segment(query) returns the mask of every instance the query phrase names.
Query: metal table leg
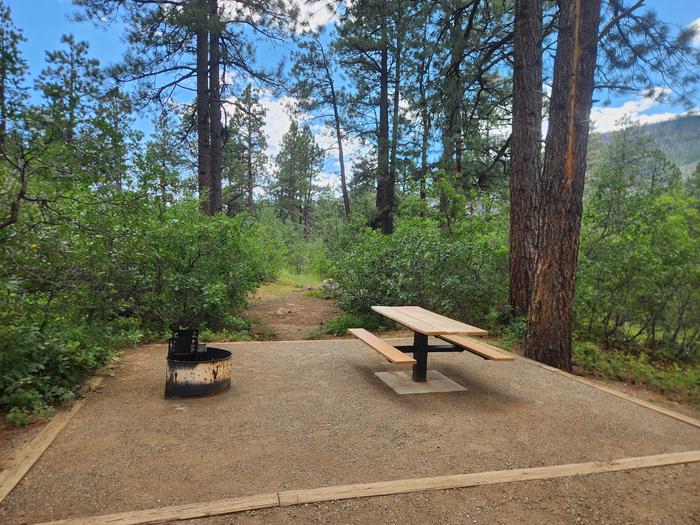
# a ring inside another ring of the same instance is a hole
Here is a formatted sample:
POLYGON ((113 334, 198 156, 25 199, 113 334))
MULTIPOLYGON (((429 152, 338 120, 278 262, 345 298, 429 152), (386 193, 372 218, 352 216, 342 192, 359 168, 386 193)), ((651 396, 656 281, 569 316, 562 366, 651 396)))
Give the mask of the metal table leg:
POLYGON ((428 336, 418 332, 414 332, 414 346, 413 355, 416 362, 413 366, 412 380, 418 382, 425 382, 427 373, 428 340, 428 336))

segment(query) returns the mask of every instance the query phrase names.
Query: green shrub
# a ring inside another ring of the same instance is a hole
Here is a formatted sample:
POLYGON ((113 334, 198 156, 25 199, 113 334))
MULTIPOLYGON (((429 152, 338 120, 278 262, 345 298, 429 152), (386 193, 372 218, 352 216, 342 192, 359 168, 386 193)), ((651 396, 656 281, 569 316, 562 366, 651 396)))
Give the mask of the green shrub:
POLYGON ((30 412, 25 408, 15 406, 8 411, 5 417, 5 421, 10 424, 18 427, 25 426, 30 422, 31 416, 30 412))
POLYGON ((656 359, 692 363, 700 357, 700 238, 697 233, 700 222, 700 207, 697 200, 677 188, 680 171, 667 161, 663 153, 652 148, 640 129, 632 127, 612 134, 611 140, 592 152, 584 204, 575 301, 577 330, 587 338, 603 342, 606 346, 642 349, 656 359))
POLYGON ((502 344, 510 348, 522 344, 527 330, 527 323, 525 317, 520 317, 512 318, 509 310, 506 310, 509 317, 505 318, 501 315, 498 315, 492 318, 491 326, 497 327, 497 333, 502 344))
POLYGON ((175 206, 166 212, 157 228, 146 237, 145 256, 141 262, 141 274, 147 276, 149 283, 144 285, 139 303, 135 306, 140 318, 152 320, 151 327, 156 323, 167 329, 179 326, 195 326, 217 330, 237 321, 231 315, 245 306, 247 294, 252 291, 269 275, 260 254, 260 241, 254 224, 241 217, 231 218, 221 214, 211 218, 199 213, 194 202, 175 206))
MULTIPOLYGON (((242 338, 250 326, 236 315, 245 307, 247 295, 272 274, 263 254, 267 248, 255 223, 245 217, 229 218, 222 214, 209 218, 200 212, 196 201, 185 201, 162 209, 145 199, 135 198, 125 193, 113 205, 100 207, 76 207, 75 201, 66 201, 64 215, 80 217, 80 224, 68 221, 32 228, 20 223, 11 235, 0 231, 3 250, 0 254, 0 366, 0 409, 8 410, 8 421, 21 422, 23 413, 42 414, 50 405, 71 399, 79 384, 88 374, 104 365, 121 349, 151 337, 161 337, 174 327, 195 325, 212 337, 242 338)), ((39 219, 29 207, 23 217, 31 224, 39 219)))
POLYGON ((383 318, 374 314, 365 315, 345 312, 334 317, 327 321, 319 331, 311 333, 307 338, 312 339, 325 335, 331 335, 340 336, 346 335, 348 328, 363 328, 378 331, 384 330, 393 325, 393 323, 388 322, 383 318))
POLYGON ((329 266, 326 244, 317 236, 311 236, 305 239, 303 226, 290 220, 282 220, 275 215, 273 208, 263 205, 258 211, 256 221, 257 228, 260 233, 262 256, 265 261, 269 271, 273 272, 272 277, 276 276, 280 271, 295 275, 312 274, 316 276, 322 276, 328 272, 329 266))
POLYGON ((349 313, 368 314, 372 305, 417 305, 476 324, 489 324, 489 311, 505 308, 507 301, 507 224, 503 216, 478 215, 452 225, 451 232, 446 232, 433 220, 421 218, 401 219, 392 235, 384 235, 369 229, 357 236, 351 249, 339 255, 331 274, 338 284, 336 295, 340 306, 349 313))

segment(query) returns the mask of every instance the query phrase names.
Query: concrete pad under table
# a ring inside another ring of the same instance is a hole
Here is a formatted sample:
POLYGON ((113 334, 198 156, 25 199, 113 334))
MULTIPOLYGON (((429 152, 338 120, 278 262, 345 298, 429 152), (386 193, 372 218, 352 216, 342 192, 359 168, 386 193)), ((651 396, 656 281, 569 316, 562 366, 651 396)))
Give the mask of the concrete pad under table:
POLYGON ((466 388, 436 370, 427 370, 427 380, 423 382, 413 381, 411 373, 403 371, 389 372, 375 372, 375 375, 395 391, 398 395, 415 394, 442 393, 466 391, 466 388))

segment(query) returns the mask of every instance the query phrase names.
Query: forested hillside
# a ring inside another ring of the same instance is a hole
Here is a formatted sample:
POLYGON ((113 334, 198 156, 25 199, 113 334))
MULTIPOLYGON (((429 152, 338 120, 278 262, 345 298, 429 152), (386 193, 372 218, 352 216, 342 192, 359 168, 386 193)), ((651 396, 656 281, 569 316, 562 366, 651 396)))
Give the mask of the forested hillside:
MULTIPOLYGON (((664 152, 670 161, 677 165, 685 177, 692 173, 700 160, 700 115, 688 115, 665 121, 651 124, 647 124, 643 126, 644 133, 653 138, 654 145, 664 152)), ((611 133, 603 134, 604 140, 610 140, 611 133)))
POLYGON ((242 339, 251 337, 245 311, 249 293, 284 270, 332 279, 333 297, 345 313, 333 323, 334 334, 353 326, 382 327, 370 306, 416 304, 485 328, 534 359, 570 371, 577 365, 595 373, 637 381, 696 400, 700 353, 700 169, 683 180, 670 158, 686 165, 696 162, 699 117, 619 131, 589 140, 590 112, 598 93, 644 93, 664 82, 676 104, 693 103, 700 77, 700 53, 693 43, 694 32, 668 24, 638 2, 558 2, 520 2, 361 0, 333 3, 324 29, 313 28, 302 18, 304 4, 278 0, 231 2, 219 0, 74 0, 73 21, 123 33, 123 52, 118 63, 100 64, 90 43, 66 34, 47 52, 43 63, 30 67, 23 54, 25 37, 5 2, 0 2, 0 406, 18 425, 74 396, 80 381, 126 346, 162 339, 177 327, 198 327, 207 338, 242 339), (271 110, 284 106, 290 123, 271 110))

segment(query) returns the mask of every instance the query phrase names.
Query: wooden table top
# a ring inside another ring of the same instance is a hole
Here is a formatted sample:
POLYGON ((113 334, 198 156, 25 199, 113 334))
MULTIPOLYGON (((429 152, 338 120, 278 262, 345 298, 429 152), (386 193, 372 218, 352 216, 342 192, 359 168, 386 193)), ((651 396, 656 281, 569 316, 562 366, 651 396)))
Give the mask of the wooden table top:
POLYGON ((428 335, 462 335, 483 336, 487 335, 488 331, 449 318, 417 306, 372 306, 372 310, 401 324, 414 331, 428 335))

